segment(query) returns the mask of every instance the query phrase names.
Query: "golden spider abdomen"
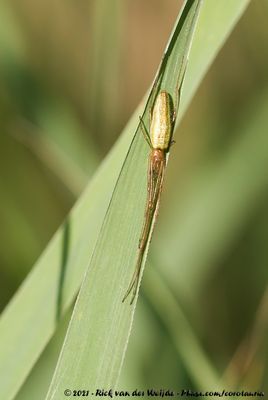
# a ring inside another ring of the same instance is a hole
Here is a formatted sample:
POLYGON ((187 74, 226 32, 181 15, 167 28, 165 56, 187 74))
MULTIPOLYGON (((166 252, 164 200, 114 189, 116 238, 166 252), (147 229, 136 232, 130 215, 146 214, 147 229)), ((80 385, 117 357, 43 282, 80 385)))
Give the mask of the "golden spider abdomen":
POLYGON ((170 143, 173 127, 173 104, 172 99, 168 92, 164 91, 160 91, 155 101, 153 109, 150 127, 150 135, 152 146, 155 149, 168 150, 170 143))

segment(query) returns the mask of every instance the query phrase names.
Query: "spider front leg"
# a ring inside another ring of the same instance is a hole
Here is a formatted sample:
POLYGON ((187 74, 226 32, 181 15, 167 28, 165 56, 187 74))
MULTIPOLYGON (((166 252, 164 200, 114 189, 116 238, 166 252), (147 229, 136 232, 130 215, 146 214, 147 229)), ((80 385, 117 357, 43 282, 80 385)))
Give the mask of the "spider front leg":
POLYGON ((180 73, 179 77, 178 78, 175 90, 175 101, 173 114, 173 118, 172 120, 174 125, 175 123, 180 102, 181 90, 185 75, 187 63, 187 60, 184 66, 184 67, 180 73))
POLYGON ((152 149, 152 145, 150 135, 141 116, 138 118, 140 119, 141 127, 142 132, 145 139, 151 149, 152 149))

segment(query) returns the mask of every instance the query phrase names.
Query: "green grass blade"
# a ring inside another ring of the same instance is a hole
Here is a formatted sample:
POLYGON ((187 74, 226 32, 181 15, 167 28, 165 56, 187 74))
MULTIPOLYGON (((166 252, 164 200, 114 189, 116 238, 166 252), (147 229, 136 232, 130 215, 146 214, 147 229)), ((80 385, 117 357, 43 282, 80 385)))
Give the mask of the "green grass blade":
MULTIPOLYGON (((74 388, 87 386, 89 382, 92 394, 99 388, 114 388, 118 380, 128 341, 135 307, 129 305, 129 299, 122 305, 122 301, 135 266, 139 237, 143 222, 147 185, 146 186, 148 146, 139 127, 132 143, 118 180, 87 273, 78 297, 56 371, 48 394, 47 399, 61 398, 66 387, 74 388)), ((199 9, 200 1, 188 1, 178 22, 160 68, 160 75, 156 79, 156 84, 175 94, 179 81, 180 86, 199 9)), ((149 112, 149 105, 156 95, 153 88, 146 107, 149 112)))
MULTIPOLYGON (((49 245, 34 267, 33 271, 27 278, 2 315, 0 323, 1 340, 0 342, 1 398, 12 399, 33 366, 57 326, 58 303, 58 287, 59 279, 62 275, 63 258, 65 259, 64 268, 64 282, 59 311, 63 314, 70 305, 80 285, 88 261, 91 256, 100 227, 110 199, 111 194, 138 121, 139 110, 128 124, 122 137, 109 155, 72 211, 69 218, 70 227, 68 257, 63 257, 63 245, 66 229, 63 225, 52 239, 49 245)), ((189 100, 196 88, 191 86, 191 82, 200 83, 204 72, 233 27, 233 22, 241 13, 241 4, 244 8, 247 2, 243 0, 236 0, 228 6, 231 17, 222 28, 217 30, 217 44, 210 48, 210 53, 204 54, 204 44, 211 35, 211 29, 204 17, 205 7, 209 14, 211 20, 217 20, 218 14, 215 2, 206 2, 201 17, 203 26, 199 28, 202 32, 203 43, 198 42, 200 47, 196 46, 194 41, 182 97, 181 109, 185 110, 185 105, 189 100), (194 70, 191 62, 196 62, 198 60, 197 66, 194 70)))

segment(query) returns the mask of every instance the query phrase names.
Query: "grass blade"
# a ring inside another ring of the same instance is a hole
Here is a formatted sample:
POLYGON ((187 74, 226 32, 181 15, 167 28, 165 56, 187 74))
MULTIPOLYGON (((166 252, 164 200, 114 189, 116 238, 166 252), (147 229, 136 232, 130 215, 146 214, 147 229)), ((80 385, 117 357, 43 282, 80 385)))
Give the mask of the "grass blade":
MULTIPOLYGON (((62 226, 53 238, 44 253, 36 263, 31 274, 27 278, 2 315, 0 323, 1 340, 0 342, 1 398, 12 399, 23 382, 50 338, 54 332, 57 325, 58 284, 59 278, 62 274, 62 246, 64 239, 64 226, 62 226)), ((94 247, 95 242, 115 183, 131 140, 140 113, 138 110, 126 128, 121 138, 111 152, 70 214, 69 219, 72 228, 70 233, 68 255, 65 259, 64 272, 64 283, 62 289, 61 314, 64 314, 74 298, 80 285, 83 274, 94 247), (83 241, 86 236, 88 242, 83 241)), ((211 36, 211 28, 205 17, 205 9, 211 20, 218 24, 220 3, 206 1, 202 10, 199 29, 202 33, 202 41, 196 36, 193 46, 182 95, 181 110, 185 110, 197 86, 200 82, 211 61, 232 29, 236 20, 248 2, 244 0, 238 0, 228 3, 230 19, 217 30, 214 46, 208 47, 205 55, 203 45, 211 36), (195 82, 194 87, 191 82, 195 82)))
MULTIPOLYGON (((135 306, 131 307, 126 303, 122 304, 122 300, 131 277, 136 260, 137 247, 142 226, 146 194, 147 190, 146 185, 148 147, 144 140, 139 126, 116 184, 110 205, 86 276, 79 294, 58 365, 48 394, 47 399, 59 398, 67 387, 74 388, 87 386, 89 382, 93 394, 100 387, 114 388, 118 380, 129 337, 135 306)), ((179 19, 166 52, 156 80, 156 85, 174 94, 177 89, 178 81, 180 86, 199 9, 200 1, 188 1, 179 19)), ((145 110, 148 119, 149 104, 156 94, 152 89, 145 110)))

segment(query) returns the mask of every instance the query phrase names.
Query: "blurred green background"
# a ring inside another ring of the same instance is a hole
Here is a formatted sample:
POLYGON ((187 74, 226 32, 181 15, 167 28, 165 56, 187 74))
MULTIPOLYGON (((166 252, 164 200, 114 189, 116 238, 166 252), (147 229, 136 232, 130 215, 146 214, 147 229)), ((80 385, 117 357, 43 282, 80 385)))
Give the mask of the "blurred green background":
MULTIPOLYGON (((267 0, 253 0, 210 69, 175 136, 176 145, 172 147, 159 218, 146 269, 129 348, 120 383, 122 388, 173 387, 198 387, 174 339, 184 328, 184 322, 176 319, 176 306, 181 310, 210 362, 219 373, 250 388, 267 390, 267 344, 268 302, 267 296, 268 256, 267 246, 268 230, 268 147, 267 127, 264 122, 268 103, 268 53, 267 0), (167 309, 174 316, 172 328, 165 321, 160 288, 154 280, 153 270, 158 272, 176 300, 174 310, 167 309), (177 269, 176 280, 169 272, 175 265, 177 269)), ((0 302, 3 309, 33 265, 114 142, 151 83, 182 1, 175 0, 117 0, 73 1, 11 0, 0 4, 0 213, 1 229, 0 252, 0 302)), ((198 354, 193 354, 198 368, 198 354)))

